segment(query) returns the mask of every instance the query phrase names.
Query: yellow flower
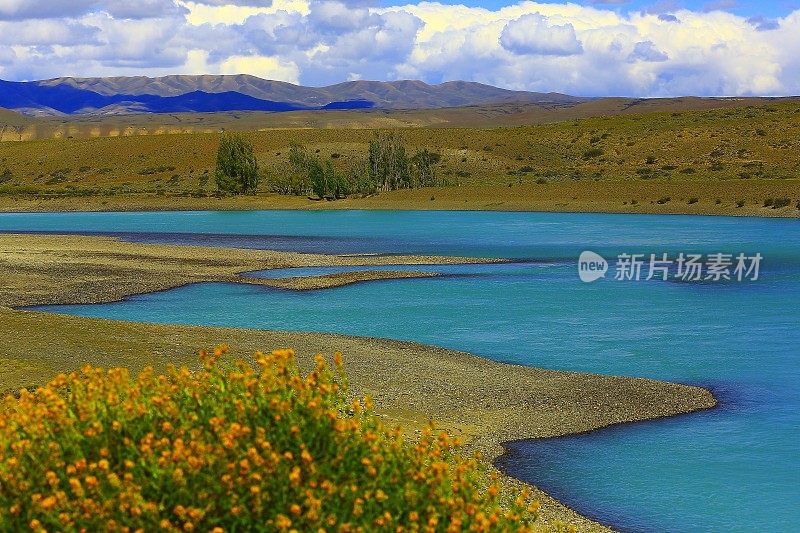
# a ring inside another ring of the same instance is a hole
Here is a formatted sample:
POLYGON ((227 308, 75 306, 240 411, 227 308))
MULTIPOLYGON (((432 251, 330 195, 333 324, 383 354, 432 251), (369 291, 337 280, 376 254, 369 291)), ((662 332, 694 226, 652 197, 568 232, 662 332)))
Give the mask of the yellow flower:
POLYGON ((289 481, 294 485, 298 484, 300 480, 301 475, 301 471, 300 468, 295 466, 292 470, 289 475, 289 481))
POLYGON ((276 527, 280 530, 286 530, 291 527, 292 521, 284 515, 280 514, 275 518, 275 523, 276 527))

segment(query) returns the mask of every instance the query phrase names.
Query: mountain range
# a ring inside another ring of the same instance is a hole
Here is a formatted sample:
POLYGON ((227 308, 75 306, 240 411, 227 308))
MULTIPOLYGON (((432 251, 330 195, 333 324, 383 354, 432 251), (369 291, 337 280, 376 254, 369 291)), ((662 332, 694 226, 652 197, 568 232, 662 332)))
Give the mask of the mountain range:
POLYGON ((575 105, 588 99, 553 93, 540 93, 508 90, 473 82, 455 81, 434 85, 412 80, 387 82, 375 81, 352 81, 325 87, 308 87, 246 75, 226 76, 175 76, 164 77, 60 78, 40 81, 22 82, 0 81, 0 107, 35 116, 82 115, 112 115, 150 113, 261 111, 277 112, 306 110, 399 109, 427 109, 513 103, 520 104, 575 105))

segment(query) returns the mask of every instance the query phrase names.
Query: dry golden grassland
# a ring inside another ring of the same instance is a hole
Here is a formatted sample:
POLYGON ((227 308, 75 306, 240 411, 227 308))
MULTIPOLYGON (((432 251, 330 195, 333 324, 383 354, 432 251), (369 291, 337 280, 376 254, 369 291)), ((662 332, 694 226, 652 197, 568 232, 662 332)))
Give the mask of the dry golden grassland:
POLYGON ((375 131, 363 129, 281 129, 248 133, 266 177, 256 198, 216 199, 213 171, 219 134, 186 134, 84 139, 63 139, 0 143, 0 202, 0 210, 78 209, 164 209, 343 208, 495 209, 685 213, 775 216, 800 216, 800 104, 791 102, 749 107, 698 111, 628 114, 512 128, 413 128, 401 130, 409 150, 427 148, 443 155, 437 175, 448 187, 381 194, 377 197, 322 203, 295 197, 281 197, 269 193, 269 179, 286 172, 289 143, 296 141, 343 172, 363 157, 375 131), (788 197, 790 204, 776 209, 763 204, 788 197))

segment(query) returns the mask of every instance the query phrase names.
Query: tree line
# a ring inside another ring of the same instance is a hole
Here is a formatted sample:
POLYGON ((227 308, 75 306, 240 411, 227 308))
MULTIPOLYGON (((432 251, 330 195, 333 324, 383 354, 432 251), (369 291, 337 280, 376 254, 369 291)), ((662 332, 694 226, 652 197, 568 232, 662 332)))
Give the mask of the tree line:
MULTIPOLYGON (((354 194, 370 194, 400 189, 435 186, 439 184, 436 169, 441 159, 440 154, 422 148, 409 157, 401 136, 393 132, 377 134, 370 143, 366 154, 345 170, 335 168, 331 160, 321 161, 318 155, 309 153, 306 147, 293 142, 288 153, 288 169, 267 179, 270 189, 278 194, 309 196, 330 199, 342 198, 354 194)), ((215 175, 218 188, 223 192, 235 194, 254 193, 261 177, 252 146, 247 140, 238 135, 225 135, 220 144, 215 175)))

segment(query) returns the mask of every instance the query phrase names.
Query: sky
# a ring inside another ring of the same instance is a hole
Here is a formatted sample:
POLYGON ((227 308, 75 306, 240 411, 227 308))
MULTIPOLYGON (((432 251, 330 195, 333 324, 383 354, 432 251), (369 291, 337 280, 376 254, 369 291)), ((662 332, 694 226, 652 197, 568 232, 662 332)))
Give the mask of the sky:
POLYGON ((432 83, 456 80, 474 81, 512 89, 590 96, 731 96, 800 94, 800 0, 749 1, 743 0, 576 0, 569 2, 478 0, 410 3, 392 0, 7 0, 0 0, 0 79, 22 81, 67 76, 79 77, 190 74, 245 74, 306 85, 320 86, 361 79, 382 80, 417 79, 432 83))

